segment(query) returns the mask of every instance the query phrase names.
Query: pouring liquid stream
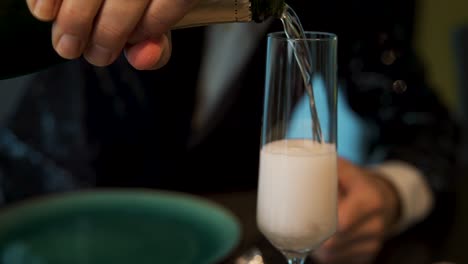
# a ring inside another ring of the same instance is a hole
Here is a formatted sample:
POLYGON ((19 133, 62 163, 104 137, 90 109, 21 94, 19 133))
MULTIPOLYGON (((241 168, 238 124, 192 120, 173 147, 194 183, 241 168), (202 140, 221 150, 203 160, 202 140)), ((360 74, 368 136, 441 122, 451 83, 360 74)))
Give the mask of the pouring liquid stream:
POLYGON ((312 55, 310 50, 305 41, 301 41, 293 42, 294 39, 306 39, 306 35, 298 17, 294 10, 290 6, 286 5, 285 9, 281 18, 285 33, 287 37, 290 41, 289 42, 293 51, 294 56, 302 76, 304 83, 305 89, 309 98, 310 110, 312 121, 312 139, 320 143, 324 143, 321 127, 316 105, 312 83, 312 77, 313 71, 312 64, 312 55))

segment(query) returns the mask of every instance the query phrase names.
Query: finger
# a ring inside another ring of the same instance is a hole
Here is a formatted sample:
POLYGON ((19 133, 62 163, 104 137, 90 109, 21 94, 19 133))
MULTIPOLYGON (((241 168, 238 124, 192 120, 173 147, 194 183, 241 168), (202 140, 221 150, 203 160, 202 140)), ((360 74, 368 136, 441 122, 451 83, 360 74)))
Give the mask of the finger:
POLYGON ((59 8, 61 4, 62 0, 27 0, 27 4, 30 11, 33 15, 33 16, 42 21, 51 21, 55 19, 59 8))
POLYGON ((156 0, 152 1, 140 23, 132 39, 142 39, 150 37, 158 37, 166 32, 170 31, 171 27, 176 24, 179 20, 183 18, 185 14, 189 11, 198 0, 156 0))
POLYGON ((350 162, 343 158, 339 158, 338 161, 338 166, 339 186, 341 191, 346 193, 353 185, 356 177, 355 176, 356 167, 350 162))
POLYGON ((93 25, 93 22, 100 9, 103 0, 64 0, 61 5, 58 11, 57 17, 54 23, 52 33, 52 42, 55 49, 60 56, 67 59, 74 59, 80 57, 84 49, 93 25))
POLYGON ((94 25, 94 29, 90 38, 88 47, 86 49, 84 55, 87 60, 94 65, 99 66, 106 66, 113 62, 118 57, 126 43, 127 39, 138 23, 146 8, 149 0, 113 0, 111 1, 107 0, 104 3, 94 25))
POLYGON ((347 158, 339 157, 338 160, 338 168, 341 169, 345 169, 345 170, 349 167, 354 167, 353 163, 346 159, 347 158))
POLYGON ((358 193, 354 192, 350 192, 348 195, 339 200, 338 207, 338 233, 346 233, 350 232, 354 225, 355 226, 367 215, 365 211, 365 207, 361 205, 359 198, 358 193))
POLYGON ((170 33, 164 35, 160 38, 147 40, 142 42, 138 44, 127 47, 125 52, 128 62, 135 68, 139 70, 151 70, 158 69, 165 65, 168 62, 171 55, 171 50, 170 33))

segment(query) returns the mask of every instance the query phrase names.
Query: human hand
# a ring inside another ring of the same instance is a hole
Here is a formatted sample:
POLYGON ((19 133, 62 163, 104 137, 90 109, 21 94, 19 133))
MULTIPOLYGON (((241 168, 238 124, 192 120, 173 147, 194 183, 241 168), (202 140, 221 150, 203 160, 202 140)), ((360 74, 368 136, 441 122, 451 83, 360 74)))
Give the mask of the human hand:
POLYGON ((338 226, 337 233, 327 241, 316 251, 314 255, 320 262, 329 264, 350 263, 363 264, 372 262, 379 251, 386 236, 398 219, 400 207, 398 195, 392 185, 383 178, 366 169, 354 165, 348 161, 340 158, 338 161, 338 174, 339 178, 340 194, 338 206, 338 226))
POLYGON ((128 62, 137 69, 144 70, 160 68, 168 62, 171 54, 171 47, 169 30, 175 24, 186 14, 197 0, 102 0, 27 0, 28 7, 33 15, 38 19, 44 21, 53 21, 52 38, 53 47, 60 56, 67 59, 74 59, 84 55, 85 59, 95 66, 106 66, 114 62, 125 48, 128 62))

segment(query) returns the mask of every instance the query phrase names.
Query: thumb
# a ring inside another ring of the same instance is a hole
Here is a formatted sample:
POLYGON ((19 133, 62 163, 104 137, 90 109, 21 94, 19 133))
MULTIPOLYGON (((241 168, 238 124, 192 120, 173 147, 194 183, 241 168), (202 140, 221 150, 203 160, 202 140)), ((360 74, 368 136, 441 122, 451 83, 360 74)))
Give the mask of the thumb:
POLYGON ((345 195, 348 190, 352 188, 354 181, 355 177, 354 176, 354 172, 356 169, 354 165, 349 161, 345 159, 340 157, 339 159, 338 157, 338 176, 340 195, 345 195))
POLYGON ((338 232, 343 233, 348 231, 358 222, 360 217, 362 214, 362 208, 359 203, 359 200, 355 192, 351 191, 348 195, 339 200, 338 209, 338 232))
POLYGON ((162 67, 167 64, 170 58, 172 50, 171 45, 170 36, 170 32, 158 38, 144 40, 137 43, 128 45, 125 49, 125 55, 128 61, 135 69, 140 70, 153 70, 158 69, 162 67))

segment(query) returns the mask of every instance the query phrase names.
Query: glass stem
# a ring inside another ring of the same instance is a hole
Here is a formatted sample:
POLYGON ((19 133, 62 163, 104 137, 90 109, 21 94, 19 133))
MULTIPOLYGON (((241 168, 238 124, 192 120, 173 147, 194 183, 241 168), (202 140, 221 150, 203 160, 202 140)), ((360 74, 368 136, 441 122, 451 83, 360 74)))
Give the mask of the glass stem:
POLYGON ((288 252, 283 252, 288 262, 288 264, 304 264, 307 257, 308 253, 304 253, 288 252))
POLYGON ((288 264, 304 264, 305 262, 306 257, 305 256, 303 257, 295 257, 288 259, 288 264))

